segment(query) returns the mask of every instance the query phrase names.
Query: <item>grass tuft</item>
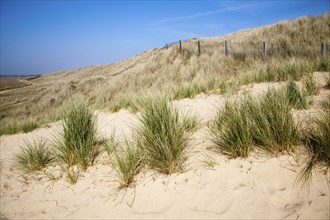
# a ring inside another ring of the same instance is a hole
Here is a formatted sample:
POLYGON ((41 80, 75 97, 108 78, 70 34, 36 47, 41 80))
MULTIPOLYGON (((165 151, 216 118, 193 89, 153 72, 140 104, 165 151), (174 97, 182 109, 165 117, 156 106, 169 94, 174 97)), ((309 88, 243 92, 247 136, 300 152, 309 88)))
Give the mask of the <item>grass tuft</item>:
POLYGON ((20 131, 20 127, 17 122, 14 121, 14 122, 9 123, 1 126, 0 131, 0 135, 9 135, 17 133, 21 132, 20 131))
POLYGON ((113 156, 111 160, 111 163, 113 167, 117 172, 119 176, 120 180, 120 183, 119 188, 121 188, 130 187, 134 182, 134 178, 140 171, 142 167, 142 161, 143 155, 142 150, 138 145, 126 140, 125 142, 125 146, 118 147, 113 150, 113 156))
POLYGON ((310 96, 314 95, 318 95, 320 92, 320 87, 318 86, 313 78, 313 76, 314 75, 311 74, 307 75, 303 82, 304 84, 304 90, 303 90, 306 95, 310 96))
MULTIPOLYGON (((305 132, 305 145, 310 155, 309 160, 307 164, 299 174, 298 178, 303 184, 307 184, 311 180, 313 168, 318 165, 322 165, 326 166, 330 169, 330 112, 329 107, 322 112, 321 117, 314 119, 314 124, 308 128, 305 132)), ((327 99, 327 105, 330 106, 330 98, 327 99)))
POLYGON ((285 90, 281 90, 269 89, 265 95, 261 97, 259 101, 259 105, 251 106, 250 111, 251 116, 254 122, 253 125, 252 130, 254 141, 257 145, 275 154, 285 152, 290 152, 294 150, 293 146, 299 142, 298 131, 298 126, 294 123, 289 102, 285 94, 285 90))
POLYGON ((310 72, 312 65, 312 64, 308 62, 306 63, 300 61, 296 61, 294 62, 285 62, 282 64, 277 63, 273 64, 271 63, 265 66, 265 68, 260 68, 257 73, 256 78, 256 82, 269 82, 274 81, 276 82, 281 81, 285 81, 291 78, 294 80, 299 80, 306 72, 310 72))
POLYGON ((25 122, 20 124, 20 129, 23 133, 27 133, 39 127, 39 125, 34 121, 27 121, 25 122))
POLYGON ((153 169, 155 169, 162 173, 169 174, 184 171, 184 165, 187 159, 186 153, 187 151, 187 144, 189 135, 197 123, 194 119, 190 119, 186 116, 180 117, 177 108, 170 106, 167 98, 159 97, 154 99, 148 98, 140 115, 139 119, 142 125, 140 132, 141 138, 141 145, 144 151, 148 165, 153 169))
POLYGON ((67 181, 71 184, 73 185, 77 183, 80 173, 79 175, 79 167, 76 166, 70 167, 66 165, 63 166, 61 166, 62 171, 65 173, 67 181))
POLYGON ((243 105, 236 102, 232 103, 227 102, 223 110, 218 111, 216 119, 211 127, 211 133, 213 142, 217 147, 220 152, 232 158, 241 157, 247 157, 250 151, 253 142, 251 131, 251 121, 246 111, 247 103, 243 101, 243 105))
POLYGON ((285 90, 281 90, 269 89, 266 94, 255 101, 250 98, 241 101, 241 103, 226 103, 225 108, 219 111, 214 122, 211 126, 211 133, 213 142, 222 153, 230 157, 247 157, 253 145, 255 145, 274 154, 294 151, 293 146, 298 143, 299 139, 298 134, 298 129, 293 120, 289 103, 285 90))
POLYGON ((190 84, 185 86, 181 86, 176 89, 173 96, 174 96, 173 98, 177 100, 179 99, 188 98, 192 98, 198 94, 203 93, 204 93, 208 90, 212 90, 211 89, 206 87, 206 86, 198 84, 194 83, 196 84, 190 84))
POLYGON ((41 140, 35 140, 32 142, 25 140, 25 147, 21 147, 21 151, 16 157, 19 167, 26 171, 35 171, 42 170, 46 165, 52 161, 53 157, 51 152, 46 148, 46 144, 45 141, 41 140))
POLYGON ((59 159, 70 167, 76 164, 80 164, 85 171, 88 166, 92 165, 93 162, 97 154, 97 150, 94 145, 96 133, 95 120, 91 111, 83 104, 72 104, 68 111, 65 114, 62 125, 63 127, 62 138, 56 140, 58 155, 59 159))
POLYGON ((289 103, 289 105, 296 109, 300 110, 301 109, 307 109, 309 103, 308 102, 306 94, 302 92, 300 90, 295 82, 291 80, 289 80, 286 86, 286 90, 287 96, 289 103))
POLYGON ((39 127, 39 124, 36 122, 32 120, 28 120, 30 121, 24 121, 20 123, 17 123, 16 121, 6 124, 0 128, 0 135, 8 135, 15 134, 20 132, 27 133, 39 127))

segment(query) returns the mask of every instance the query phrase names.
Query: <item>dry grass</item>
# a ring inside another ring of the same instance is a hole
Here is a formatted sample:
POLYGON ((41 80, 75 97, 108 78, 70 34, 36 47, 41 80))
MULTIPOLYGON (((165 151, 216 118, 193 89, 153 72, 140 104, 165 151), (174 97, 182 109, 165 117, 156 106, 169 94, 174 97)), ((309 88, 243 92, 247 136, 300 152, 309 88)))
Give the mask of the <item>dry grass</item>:
POLYGON ((12 77, 0 76, 0 91, 8 90, 22 87, 27 86, 32 84, 30 81, 30 80, 35 79, 39 77, 39 75, 35 75, 37 76, 18 76, 12 77))

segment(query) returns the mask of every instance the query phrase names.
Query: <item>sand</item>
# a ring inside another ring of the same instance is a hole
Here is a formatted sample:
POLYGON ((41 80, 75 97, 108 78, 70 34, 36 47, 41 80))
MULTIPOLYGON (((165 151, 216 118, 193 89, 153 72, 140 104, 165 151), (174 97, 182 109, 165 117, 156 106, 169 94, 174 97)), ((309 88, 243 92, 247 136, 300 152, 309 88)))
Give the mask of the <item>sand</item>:
MULTIPOLYGON (((229 159, 211 150, 212 144, 208 135, 207 123, 228 98, 234 99, 248 93, 252 95, 257 95, 267 90, 270 85, 265 83, 246 87, 230 97, 215 95, 199 95, 193 99, 185 99, 173 102, 184 112, 195 115, 203 121, 201 127, 191 136, 188 146, 190 150, 186 171, 180 174, 164 175, 145 168, 137 177, 134 187, 118 190, 119 182, 116 172, 111 168, 108 155, 104 153, 99 156, 93 166, 89 167, 86 172, 80 172, 80 176, 75 186, 69 183, 58 165, 51 166, 43 171, 33 174, 26 174, 19 170, 15 164, 15 155, 20 151, 19 146, 23 144, 25 139, 31 140, 42 138, 50 145, 54 137, 60 128, 60 122, 53 123, 47 127, 38 129, 26 134, 18 134, 0 137, 1 145, 1 216, 10 219, 166 219, 329 219, 330 215, 329 207, 330 179, 329 172, 321 168, 315 170, 312 181, 309 188, 303 188, 295 182, 298 174, 306 162, 306 155, 303 148, 293 155, 281 155, 277 157, 260 152, 255 152, 249 157, 245 159, 229 159)), ((121 140, 132 133, 132 128, 138 125, 138 116, 126 110, 122 110, 116 113, 94 112, 98 122, 98 132, 100 136, 110 137, 115 129, 115 137, 121 140)))

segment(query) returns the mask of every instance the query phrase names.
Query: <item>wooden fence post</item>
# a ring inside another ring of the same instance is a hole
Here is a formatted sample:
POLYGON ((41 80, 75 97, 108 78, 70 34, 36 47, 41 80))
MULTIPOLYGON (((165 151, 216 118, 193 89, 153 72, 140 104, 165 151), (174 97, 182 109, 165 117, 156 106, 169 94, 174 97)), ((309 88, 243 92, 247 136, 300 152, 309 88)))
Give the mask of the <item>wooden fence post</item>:
POLYGON ((197 42, 198 46, 198 56, 201 54, 200 41, 197 42))
POLYGON ((321 52, 321 57, 325 57, 326 53, 326 44, 325 43, 321 43, 321 49, 320 54, 321 52))
POLYGON ((179 49, 181 52, 182 48, 181 39, 180 41, 179 39, 179 49))
POLYGON ((262 42, 262 48, 263 58, 266 59, 267 55, 267 47, 266 42, 262 42))
POLYGON ((224 43, 224 48, 225 56, 227 56, 228 55, 228 51, 227 42, 226 40, 224 43))

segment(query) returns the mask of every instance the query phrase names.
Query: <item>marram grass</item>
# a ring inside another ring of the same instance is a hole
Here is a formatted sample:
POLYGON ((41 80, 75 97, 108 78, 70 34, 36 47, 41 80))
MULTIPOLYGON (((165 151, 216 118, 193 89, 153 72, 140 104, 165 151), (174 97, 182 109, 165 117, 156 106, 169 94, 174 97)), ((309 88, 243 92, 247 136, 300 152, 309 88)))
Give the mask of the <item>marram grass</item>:
POLYGON ((65 113, 62 125, 63 130, 60 134, 60 136, 56 141, 57 156, 59 159, 70 167, 74 165, 79 164, 85 170, 92 164, 97 154, 97 150, 94 145, 95 145, 96 127, 95 123, 95 119, 92 113, 85 104, 72 104, 66 113, 65 113))
POLYGON ((20 152, 16 157, 17 162, 20 168, 28 172, 42 170, 49 163, 53 160, 53 156, 51 152, 46 146, 46 145, 45 141, 41 140, 35 140, 31 142, 26 140, 24 141, 25 145, 26 146, 22 147, 20 152))
POLYGON ((119 177, 120 181, 119 189, 120 188, 130 187, 133 184, 135 180, 135 176, 139 173, 143 165, 143 154, 142 149, 137 145, 139 144, 134 143, 131 141, 125 140, 125 144, 120 146, 113 149, 111 157, 111 163, 113 167, 116 171, 119 177))
POLYGON ((1 126, 0 131, 0 135, 8 135, 15 134, 20 132, 25 133, 27 133, 39 127, 39 125, 36 121, 30 120, 26 120, 28 121, 22 121, 19 123, 15 121, 11 122, 1 126))
POLYGON ((286 92, 287 98, 289 102, 289 105, 296 109, 300 110, 301 109, 307 109, 308 105, 309 105, 309 101, 306 94, 302 91, 301 91, 295 82, 291 80, 290 79, 287 83, 286 88, 286 92))
POLYGON ((294 151, 294 146, 299 142, 298 129, 297 125, 294 123, 289 102, 284 89, 281 90, 269 89, 266 94, 254 101, 250 96, 240 102, 226 103, 224 109, 219 111, 215 120, 210 126, 212 139, 217 149, 222 153, 230 157, 247 157, 253 146, 256 146, 269 152, 275 154, 294 151))
POLYGON ((291 109, 286 93, 285 89, 281 89, 277 90, 273 89, 269 89, 266 94, 260 97, 259 102, 256 106, 251 106, 250 111, 251 118, 254 122, 252 128, 253 138, 256 145, 269 151, 275 154, 283 152, 289 152, 294 151, 294 146, 299 142, 298 127, 295 123, 292 116, 291 109))
POLYGON ((304 135, 304 142, 307 149, 309 153, 309 159, 306 165, 303 169, 299 174, 298 179, 304 184, 308 184, 312 177, 312 172, 314 167, 318 165, 323 165, 330 168, 330 107, 329 109, 330 103, 330 94, 327 100, 323 104, 323 111, 320 117, 314 119, 312 125, 305 130, 304 135))
POLYGON ((309 96, 318 95, 320 92, 320 88, 317 84, 313 78, 313 76, 314 75, 310 74, 306 76, 303 81, 304 86, 304 90, 303 90, 305 94, 309 96))
POLYGON ((144 152, 146 161, 149 167, 162 173, 169 174, 182 171, 184 170, 187 157, 187 143, 191 132, 196 127, 197 123, 195 119, 184 116, 180 116, 177 108, 169 105, 167 97, 158 97, 156 98, 147 98, 142 111, 139 117, 141 127, 139 132, 141 136, 141 146, 144 152))
POLYGON ((231 103, 227 102, 223 110, 219 110, 217 114, 216 118, 211 127, 211 134, 213 142, 221 153, 231 158, 242 157, 247 157, 251 149, 253 141, 252 136, 251 130, 250 130, 252 122, 246 110, 247 102, 250 102, 252 100, 247 100, 242 103, 235 102, 231 103))

